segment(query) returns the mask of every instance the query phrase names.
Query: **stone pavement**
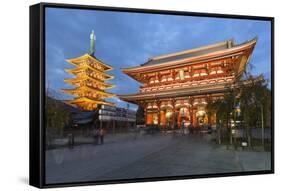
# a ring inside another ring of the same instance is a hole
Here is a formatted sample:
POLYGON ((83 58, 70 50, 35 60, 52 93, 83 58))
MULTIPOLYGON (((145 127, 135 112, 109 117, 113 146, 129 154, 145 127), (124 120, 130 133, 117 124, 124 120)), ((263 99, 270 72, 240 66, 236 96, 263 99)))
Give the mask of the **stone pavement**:
POLYGON ((210 141, 209 135, 200 136, 198 135, 177 135, 160 133, 153 135, 144 135, 133 138, 110 141, 102 145, 83 145, 77 146, 73 149, 65 148, 47 151, 46 156, 46 183, 74 182, 104 180, 111 180, 154 177, 173 176, 202 174, 215 173, 236 172, 256 170, 270 170, 270 152, 262 152, 240 151, 226 150, 224 146, 218 145, 210 141))

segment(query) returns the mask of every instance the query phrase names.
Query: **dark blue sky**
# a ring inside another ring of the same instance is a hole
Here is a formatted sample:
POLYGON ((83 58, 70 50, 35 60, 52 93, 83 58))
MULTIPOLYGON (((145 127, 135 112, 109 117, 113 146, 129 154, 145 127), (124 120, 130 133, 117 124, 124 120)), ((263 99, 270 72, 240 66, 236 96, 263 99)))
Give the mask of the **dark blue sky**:
MULTIPOLYGON (((210 44, 233 38, 237 44, 251 39, 257 36, 258 40, 257 44, 250 61, 254 67, 252 71, 253 75, 263 73, 271 82, 271 46, 270 42, 271 26, 270 22, 266 21, 259 21, 236 19, 229 19, 202 17, 178 16, 151 14, 130 13, 73 9, 51 8, 47 8, 46 13, 46 82, 48 87, 53 91, 57 92, 59 99, 71 99, 72 96, 61 93, 61 89, 74 87, 62 81, 66 78, 74 77, 64 72, 65 69, 74 67, 65 60, 83 55, 88 52, 90 43, 89 37, 91 30, 95 30, 96 40, 96 51, 95 56, 115 68, 108 73, 115 75, 115 79, 107 81, 116 85, 116 87, 108 90, 110 92, 120 94, 134 93, 138 91, 139 85, 136 81, 121 72, 120 68, 135 66, 146 62, 149 57, 175 52, 210 44)), ((114 102, 119 106, 126 107, 128 104, 115 97, 110 100, 114 102)), ((130 108, 136 108, 134 104, 130 104, 130 108)))

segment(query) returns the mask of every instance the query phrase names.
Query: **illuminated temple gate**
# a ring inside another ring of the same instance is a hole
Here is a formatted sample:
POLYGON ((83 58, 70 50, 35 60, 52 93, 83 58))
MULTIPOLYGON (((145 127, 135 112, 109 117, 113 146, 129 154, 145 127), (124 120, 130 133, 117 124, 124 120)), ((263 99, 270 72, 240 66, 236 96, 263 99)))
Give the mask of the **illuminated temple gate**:
POLYGON ((204 124, 214 124, 216 120, 214 116, 210 116, 206 110, 207 103, 211 100, 223 98, 225 92, 243 72, 249 60, 255 46, 257 38, 234 46, 233 40, 229 40, 222 42, 206 46, 151 58, 145 63, 135 67, 127 68, 123 68, 122 71, 134 79, 142 83, 138 93, 126 95, 119 95, 119 97, 125 101, 137 104, 144 108, 145 116, 145 122, 148 126, 154 124, 163 127, 177 128, 184 124, 185 125, 193 124, 195 127, 204 124))

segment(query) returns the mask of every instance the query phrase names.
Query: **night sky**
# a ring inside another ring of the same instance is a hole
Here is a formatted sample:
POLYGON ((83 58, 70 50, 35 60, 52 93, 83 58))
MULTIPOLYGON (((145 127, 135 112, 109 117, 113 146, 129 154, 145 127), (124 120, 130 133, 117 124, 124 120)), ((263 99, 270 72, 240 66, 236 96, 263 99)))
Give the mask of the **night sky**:
MULTIPOLYGON (((236 19, 229 19, 202 17, 180 16, 117 12, 72 9, 52 8, 46 8, 46 85, 49 91, 56 92, 56 97, 60 99, 70 99, 74 97, 63 93, 59 90, 75 87, 64 82, 63 79, 75 77, 63 71, 66 69, 73 68, 72 64, 66 63, 66 59, 78 57, 88 53, 90 45, 89 35, 94 29, 96 37, 96 49, 95 56, 104 62, 114 67, 114 70, 107 72, 113 74, 115 78, 106 82, 117 85, 115 87, 106 91, 118 94, 136 93, 139 88, 139 83, 122 72, 120 68, 136 66, 146 62, 149 57, 181 51, 234 38, 235 43, 241 43, 258 36, 258 41, 250 61, 253 66, 252 73, 256 75, 263 73, 271 82, 271 25, 269 21, 259 21, 236 19)), ((127 107, 127 103, 120 100, 116 97, 108 99, 108 101, 114 102, 121 107, 127 107)), ((130 104, 130 109, 137 109, 136 105, 130 104)))

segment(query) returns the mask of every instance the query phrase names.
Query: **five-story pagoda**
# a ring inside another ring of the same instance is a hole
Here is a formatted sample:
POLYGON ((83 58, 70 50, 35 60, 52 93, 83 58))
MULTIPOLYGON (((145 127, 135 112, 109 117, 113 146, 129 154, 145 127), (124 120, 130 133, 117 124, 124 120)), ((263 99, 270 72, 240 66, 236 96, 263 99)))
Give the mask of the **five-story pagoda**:
POLYGON ((94 56, 95 50, 95 36, 93 30, 90 36, 90 49, 89 53, 79 57, 66 60, 70 63, 76 66, 76 68, 70 69, 65 69, 66 72, 76 76, 76 78, 66 79, 64 80, 65 82, 76 86, 76 88, 70 89, 63 89, 62 92, 70 94, 76 96, 76 98, 69 100, 65 100, 64 102, 72 106, 77 107, 83 110, 94 110, 99 105, 107 105, 111 106, 115 105, 104 100, 105 99, 115 95, 104 91, 105 89, 112 88, 114 85, 106 83, 104 82, 115 77, 104 72, 114 69, 112 67, 104 63, 98 59, 94 56))

